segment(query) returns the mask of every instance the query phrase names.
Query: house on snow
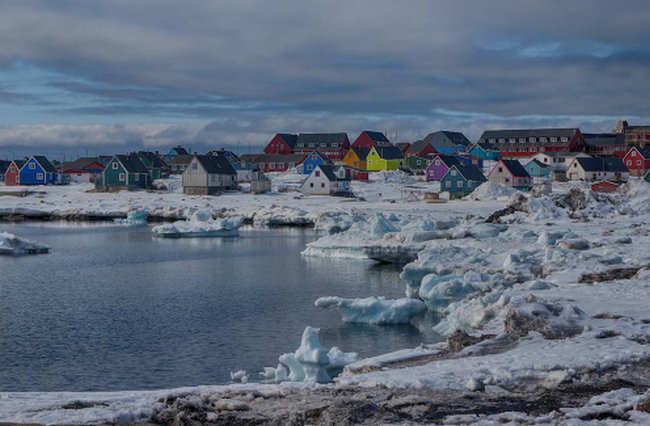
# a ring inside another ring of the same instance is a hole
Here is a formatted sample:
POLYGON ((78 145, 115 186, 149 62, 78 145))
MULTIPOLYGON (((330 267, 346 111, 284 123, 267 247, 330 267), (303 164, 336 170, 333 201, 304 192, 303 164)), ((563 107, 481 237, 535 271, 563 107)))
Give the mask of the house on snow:
POLYGON ((643 147, 631 146, 629 150, 625 155, 623 159, 625 165, 632 176, 644 176, 649 169, 650 171, 650 145, 646 145, 643 147))
POLYGON ((159 179, 167 176, 169 172, 169 167, 165 161, 157 154, 159 153, 145 151, 141 151, 136 154, 140 160, 145 166, 149 171, 152 180, 159 179))
POLYGON ((403 167, 404 163, 402 152, 396 146, 387 146, 385 147, 372 147, 369 152, 366 158, 366 162, 367 170, 371 171, 392 170, 397 170, 403 167))
POLYGON ((455 154, 461 152, 467 152, 467 151, 471 145, 471 143, 463 133, 450 131, 437 131, 427 135, 423 140, 435 148, 436 152, 443 154, 455 154))
POLYGON ((487 180, 479 168, 475 165, 459 164, 454 164, 447 172, 440 182, 440 190, 449 192, 451 198, 461 198, 473 192, 476 188, 487 180))
POLYGON ((228 160, 224 155, 194 155, 192 160, 182 176, 183 191, 185 194, 198 195, 212 195, 228 189, 235 189, 237 186, 237 173, 228 160))
POLYGON ((82 157, 72 161, 63 163, 59 169, 61 174, 68 176, 69 181, 77 183, 94 183, 96 176, 103 172, 104 168, 99 159, 95 157, 82 157))
POLYGON ((264 150, 264 154, 280 154, 282 155, 293 154, 296 145, 297 139, 297 134, 277 133, 266 146, 264 150))
POLYGON ((20 176, 19 180, 21 185, 38 185, 59 184, 64 183, 53 164, 44 156, 32 156, 25 161, 25 163, 20 170, 20 176))
POLYGON ((434 147, 431 142, 424 140, 420 140, 410 144, 408 148, 405 153, 406 158, 413 156, 417 156, 422 157, 438 153, 438 152, 434 147))
POLYGON ((313 151, 307 155, 303 161, 299 171, 303 174, 309 174, 319 165, 333 165, 332 161, 326 156, 318 151, 313 151))
POLYGON ((453 165, 461 164, 457 157, 449 155, 439 154, 433 156, 433 158, 426 169, 426 179, 428 182, 435 181, 441 181, 448 171, 453 165))
POLYGON ((105 168, 101 175, 96 178, 95 183, 96 188, 103 191, 138 190, 149 188, 152 182, 150 172, 141 161, 137 155, 115 155, 105 168))
POLYGON ((372 131, 364 130, 360 134, 352 145, 352 148, 362 148, 369 149, 373 147, 385 147, 392 146, 391 142, 388 139, 382 132, 372 131))
POLYGON ((370 150, 369 148, 362 148, 352 147, 345 156, 343 160, 343 164, 356 169, 363 170, 367 170, 367 157, 370 150))
POLYGON ((551 167, 547 164, 544 163, 534 158, 528 162, 525 166, 525 168, 529 175, 534 178, 549 178, 551 175, 551 167))
POLYGON ((15 186, 20 185, 20 170, 25 163, 25 160, 14 160, 10 162, 4 175, 4 182, 6 186, 15 186))
POLYGON ((501 157, 501 152, 493 146, 487 143, 478 144, 478 143, 471 146, 469 150, 469 155, 478 158, 488 161, 498 161, 501 157))
POLYGON ((350 181, 348 178, 342 177, 345 172, 337 174, 334 166, 328 165, 318 165, 300 187, 300 192, 311 195, 345 195, 350 194, 350 181))
POLYGON ((181 155, 185 156, 190 155, 188 151, 186 149, 179 145, 176 146, 172 148, 171 148, 169 152, 163 157, 163 160, 167 163, 171 163, 172 159, 180 155, 181 155))
POLYGON ((488 176, 488 181, 512 187, 521 190, 527 190, 532 187, 533 181, 531 177, 526 170, 518 160, 499 160, 490 172, 488 176))
POLYGON ((624 164, 622 159, 617 156, 598 156, 590 158, 579 157, 574 159, 569 165, 566 172, 566 176, 568 180, 594 181, 601 181, 605 180, 615 182, 627 181, 629 177, 629 171, 624 164))

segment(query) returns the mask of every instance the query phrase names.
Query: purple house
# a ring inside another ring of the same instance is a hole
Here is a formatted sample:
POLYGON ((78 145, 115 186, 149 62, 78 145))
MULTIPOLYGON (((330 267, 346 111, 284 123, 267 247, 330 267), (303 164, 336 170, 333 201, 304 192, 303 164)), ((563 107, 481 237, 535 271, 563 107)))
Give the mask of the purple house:
POLYGON ((459 161, 456 157, 442 154, 438 154, 433 157, 433 159, 426 170, 426 179, 428 182, 433 181, 441 181, 451 167, 455 165, 460 165, 459 161))

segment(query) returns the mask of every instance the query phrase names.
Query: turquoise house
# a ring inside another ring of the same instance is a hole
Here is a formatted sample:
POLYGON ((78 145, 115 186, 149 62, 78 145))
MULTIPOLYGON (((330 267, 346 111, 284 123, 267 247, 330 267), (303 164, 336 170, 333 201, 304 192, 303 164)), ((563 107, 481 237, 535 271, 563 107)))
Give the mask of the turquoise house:
POLYGON ((452 165, 442 179, 439 190, 449 192, 452 199, 464 197, 474 191, 478 186, 487 181, 487 180, 479 168, 472 164, 468 165, 459 163, 452 165))
POLYGON ((531 177, 549 177, 551 173, 551 169, 549 165, 541 162, 536 159, 534 159, 526 164, 525 168, 528 173, 531 177))
POLYGON ((501 152, 495 149, 491 149, 487 144, 474 144, 469 151, 469 155, 483 160, 490 161, 498 161, 501 157, 501 152))
POLYGON ((102 173, 101 178, 97 178, 95 184, 97 189, 106 191, 127 190, 134 190, 145 189, 151 186, 151 176, 148 169, 142 162, 137 155, 116 155, 107 165, 102 173))

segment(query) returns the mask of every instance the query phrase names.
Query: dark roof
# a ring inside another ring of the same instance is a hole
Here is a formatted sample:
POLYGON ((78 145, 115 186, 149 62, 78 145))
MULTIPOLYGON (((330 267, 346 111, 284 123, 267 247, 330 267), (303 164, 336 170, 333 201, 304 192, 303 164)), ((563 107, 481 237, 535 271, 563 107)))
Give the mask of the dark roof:
POLYGON ((455 165, 460 165, 461 163, 456 157, 448 155, 440 154, 438 154, 433 156, 433 158, 437 157, 441 159, 445 164, 448 168, 450 168, 455 165))
POLYGON ((424 140, 430 143, 435 147, 437 146, 454 147, 458 145, 462 145, 467 146, 472 143, 466 138, 464 134, 460 132, 444 131, 439 131, 428 134, 424 139, 424 140))
POLYGON ((144 157, 148 162, 150 162, 153 168, 163 168, 167 167, 167 164, 162 160, 158 154, 152 152, 142 151, 141 151, 137 153, 140 157, 144 157))
POLYGON ((197 155, 195 156, 197 160, 206 171, 209 174, 221 174, 236 175, 237 173, 230 162, 222 153, 218 155, 197 155))
POLYGON ((328 147, 332 147, 333 144, 337 144, 341 147, 348 139, 346 133, 302 133, 297 136, 296 144, 298 148, 310 148, 308 144, 314 144, 313 148, 318 148, 321 143, 325 143, 328 147))
POLYGON ((402 159, 403 155, 400 149, 394 146, 390 146, 382 147, 379 146, 375 148, 377 152, 381 158, 386 160, 397 159, 402 159))
POLYGON ((301 161, 305 158, 305 154, 245 154, 240 156, 240 159, 244 162, 248 163, 273 162, 292 162, 297 163, 301 161))
POLYGON ((644 147, 640 147, 635 145, 631 147, 630 146, 630 151, 632 148, 636 148, 645 159, 650 159, 650 145, 645 145, 644 147))
POLYGON ((169 161, 169 165, 186 165, 190 163, 192 159, 192 155, 178 155, 174 157, 169 161))
POLYGON ((56 169, 48 159, 44 156, 34 156, 33 158, 39 163, 46 173, 56 173, 56 169))
POLYGON ((433 145, 429 142, 425 140, 419 140, 410 144, 410 145, 406 151, 409 154, 417 154, 423 150, 428 145, 432 147, 433 149, 433 145))
POLYGON ((605 133, 583 133, 583 136, 587 145, 595 146, 625 145, 625 134, 605 133))
POLYGON ((169 151, 172 152, 172 151, 174 152, 178 155, 189 155, 189 153, 186 149, 179 145, 178 145, 174 147, 169 151))
POLYGON ((291 149, 294 149, 296 144, 297 139, 297 135, 295 134, 279 133, 275 136, 278 136, 284 140, 291 149))
POLYGON ((11 162, 10 161, 0 160, 0 175, 4 174, 6 171, 8 167, 11 162))
POLYGON ((522 165, 518 160, 501 160, 501 161, 514 177, 531 177, 522 165))
POLYGON ((334 166, 328 165, 319 165, 318 167, 322 170, 324 174, 330 181, 334 181, 338 180, 338 178, 334 172, 334 166))
POLYGON ((502 138, 506 139, 511 138, 518 138, 522 137, 526 138, 531 137, 563 137, 572 138, 579 129, 577 128, 545 128, 541 129, 514 129, 492 130, 484 131, 479 140, 479 141, 484 142, 491 138, 496 139, 502 138))
POLYGON ((368 131, 366 130, 361 133, 364 133, 374 142, 380 146, 383 146, 390 145, 390 142, 385 135, 381 132, 373 131, 368 131))
POLYGON ((536 159, 532 159, 527 165, 531 163, 535 163, 537 165, 542 168, 548 168, 551 166, 549 165, 544 163, 536 159))
POLYGON ((592 158, 582 157, 575 158, 583 169, 588 172, 601 172, 605 171, 610 172, 629 172, 622 159, 616 156, 597 156, 592 158))
POLYGON ((395 147, 396 146, 403 152, 405 152, 410 147, 411 143, 407 142, 398 142, 400 143, 395 143, 395 147))
POLYGON ((148 169, 146 167, 139 158, 135 155, 116 155, 115 158, 117 158, 120 162, 125 167, 127 172, 132 173, 148 173, 148 169))
POLYGON ((366 158, 371 149, 367 148, 360 148, 352 147, 351 149, 354 151, 357 156, 361 161, 365 161, 366 158))
POLYGON ((317 150, 314 150, 305 156, 305 158, 306 158, 316 152, 323 161, 323 164, 328 165, 329 165, 333 164, 332 160, 326 155, 323 153, 317 150))
POLYGON ((472 164, 459 164, 452 166, 457 169, 466 180, 484 182, 487 180, 486 178, 478 167, 472 164))
POLYGON ((65 170, 81 170, 93 163, 96 163, 103 166, 99 159, 96 157, 82 157, 70 162, 66 162, 61 165, 60 169, 65 170))
POLYGON ((27 162, 24 160, 13 160, 13 161, 20 170, 24 165, 27 162))

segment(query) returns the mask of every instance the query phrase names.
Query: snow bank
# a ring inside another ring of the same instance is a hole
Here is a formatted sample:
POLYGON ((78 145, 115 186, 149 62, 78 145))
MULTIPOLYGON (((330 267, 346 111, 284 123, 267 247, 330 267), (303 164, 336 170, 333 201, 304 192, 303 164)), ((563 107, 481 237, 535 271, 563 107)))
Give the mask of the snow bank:
POLYGON ((392 324, 407 324, 416 316, 423 313, 426 308, 424 303, 419 300, 407 298, 392 300, 381 297, 373 297, 354 299, 335 297, 321 297, 315 301, 315 306, 325 309, 339 309, 342 314, 342 320, 345 322, 351 322, 383 325, 392 324))
POLYGON ((317 216, 299 208, 284 206, 271 205, 271 206, 262 208, 256 211, 254 215, 254 224, 261 227, 266 226, 270 227, 279 226, 311 226, 317 221, 317 216))
POLYGON ((489 182, 485 182, 478 186, 472 193, 465 197, 465 199, 486 201, 487 200, 505 200, 520 192, 511 187, 500 184, 489 182))
POLYGON ((49 247, 32 241, 20 238, 13 234, 0 232, 0 255, 14 255, 39 254, 48 253, 50 249, 49 247))
POLYGON ((169 224, 156 226, 151 230, 156 236, 172 238, 189 237, 224 237, 239 236, 238 229, 243 225, 243 219, 240 217, 235 217, 213 220, 211 212, 206 210, 199 210, 192 214, 188 220, 184 221, 179 221, 169 224))

